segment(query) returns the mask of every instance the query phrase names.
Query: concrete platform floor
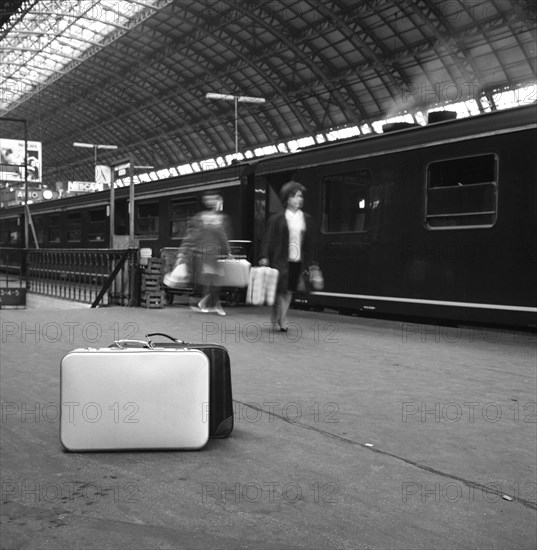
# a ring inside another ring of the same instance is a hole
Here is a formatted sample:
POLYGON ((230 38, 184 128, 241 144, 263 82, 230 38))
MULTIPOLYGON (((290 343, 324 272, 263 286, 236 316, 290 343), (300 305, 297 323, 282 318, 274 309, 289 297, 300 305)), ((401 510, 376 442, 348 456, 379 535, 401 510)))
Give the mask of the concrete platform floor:
POLYGON ((179 305, 158 309, 108 307, 100 309, 29 295, 27 309, 1 310, 1 466, 2 472, 1 549, 340 549, 534 549, 537 544, 537 486, 536 471, 537 415, 536 334, 476 328, 451 328, 292 310, 288 335, 269 331, 267 308, 229 308, 227 317, 197 313, 179 305), (147 332, 164 332, 188 341, 224 343, 231 355, 236 426, 230 438, 210 441, 203 450, 192 452, 65 453, 59 442, 59 362, 66 353, 77 347, 104 347, 119 338, 142 339, 147 332))

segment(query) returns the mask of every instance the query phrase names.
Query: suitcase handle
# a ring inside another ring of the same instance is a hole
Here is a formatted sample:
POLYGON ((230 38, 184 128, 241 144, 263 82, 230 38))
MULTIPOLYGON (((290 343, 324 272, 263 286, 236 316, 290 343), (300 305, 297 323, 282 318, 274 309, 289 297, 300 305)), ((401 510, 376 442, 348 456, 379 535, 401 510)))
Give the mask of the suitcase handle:
POLYGON ((175 343, 184 344, 185 342, 181 340, 175 338, 167 334, 158 332, 154 332, 156 333, 150 333, 145 335, 147 339, 148 337, 148 342, 152 347, 152 343, 150 339, 150 338, 154 336, 160 336, 165 337, 171 340, 175 343))
POLYGON ((126 349, 129 347, 140 347, 149 349, 153 349, 153 345, 150 341, 136 340, 131 340, 125 339, 123 340, 119 340, 114 342, 114 343, 108 347, 112 348, 116 347, 120 349, 126 349))

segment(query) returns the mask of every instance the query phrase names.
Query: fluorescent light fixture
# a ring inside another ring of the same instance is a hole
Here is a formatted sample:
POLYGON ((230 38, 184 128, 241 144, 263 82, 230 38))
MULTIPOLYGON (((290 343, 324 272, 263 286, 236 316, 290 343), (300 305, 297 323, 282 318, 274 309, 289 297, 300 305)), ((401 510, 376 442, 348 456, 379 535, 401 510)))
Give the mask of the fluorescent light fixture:
POLYGON ((261 104, 266 102, 265 98, 260 97, 242 96, 238 96, 230 94, 226 94, 212 93, 210 92, 205 94, 205 98, 210 99, 216 100, 220 100, 233 101, 235 109, 235 155, 239 156, 238 155, 239 151, 238 146, 238 102, 250 103, 254 103, 261 104))
POLYGON ((208 99, 221 100, 232 101, 237 100, 238 102, 261 103, 265 103, 266 99, 261 97, 239 96, 228 94, 210 93, 206 93, 204 97, 208 99))
POLYGON ((115 145, 111 145, 97 144, 85 143, 75 142, 74 141, 73 146, 78 147, 89 148, 106 149, 117 150, 119 146, 115 145))

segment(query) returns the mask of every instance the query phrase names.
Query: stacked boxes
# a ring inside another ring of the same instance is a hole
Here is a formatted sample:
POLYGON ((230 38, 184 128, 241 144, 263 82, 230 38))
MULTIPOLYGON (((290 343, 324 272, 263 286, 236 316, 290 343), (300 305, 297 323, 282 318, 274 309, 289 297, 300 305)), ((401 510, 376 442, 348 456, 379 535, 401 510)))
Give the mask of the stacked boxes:
POLYGON ((162 281, 163 269, 163 259, 149 258, 147 265, 142 275, 141 298, 141 306, 148 308, 163 308, 163 303, 162 281))

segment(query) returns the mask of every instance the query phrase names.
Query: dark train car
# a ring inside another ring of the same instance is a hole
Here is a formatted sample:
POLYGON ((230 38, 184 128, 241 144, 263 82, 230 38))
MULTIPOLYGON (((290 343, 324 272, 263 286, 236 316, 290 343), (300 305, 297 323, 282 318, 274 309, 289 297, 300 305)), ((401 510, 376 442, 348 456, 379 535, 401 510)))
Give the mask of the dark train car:
MULTIPOLYGON (((189 218, 201 208, 200 195, 206 190, 218 190, 224 198, 224 211, 232 218, 232 239, 247 239, 252 235, 253 215, 251 208, 253 192, 251 168, 248 164, 237 164, 229 167, 152 182, 137 184, 135 190, 134 238, 136 246, 152 249, 152 256, 158 256, 162 247, 179 247, 188 225, 189 218)), ((30 205, 31 216, 39 248, 94 248, 125 247, 128 243, 130 219, 129 208, 129 187, 115 188, 114 213, 114 240, 110 240, 110 190, 65 198, 30 205)), ((2 246, 24 247, 24 207, 18 206, 4 209, 0 215, 0 233, 2 246)), ((30 228, 29 242, 31 249, 36 247, 33 233, 30 228)))
MULTIPOLYGON (((325 289, 297 297, 297 303, 305 307, 330 308, 376 314, 535 327, 537 314, 537 249, 536 236, 537 140, 536 105, 513 109, 337 142, 295 153, 135 186, 135 244, 157 256, 163 247, 179 247, 190 218, 200 207, 201 192, 217 188, 224 196, 224 209, 233 223, 232 239, 254 241, 251 259, 255 262, 266 219, 282 207, 277 195, 282 185, 293 177, 307 186, 305 209, 318 221, 317 252, 325 279, 325 289)), ((30 205, 37 238, 41 248, 110 248, 110 191, 106 191, 30 205)), ((2 246, 24 247, 24 207, 12 207, 0 211, 0 234, 2 246)), ((126 247, 129 230, 129 187, 116 189, 114 247, 126 247)))
POLYGON ((537 151, 536 105, 359 138, 349 142, 332 144, 290 155, 270 158, 260 163, 256 170, 255 193, 256 212, 255 241, 259 242, 265 217, 282 207, 277 195, 281 186, 292 177, 307 187, 305 208, 318 222, 318 256, 325 280, 325 289, 296 298, 298 302, 310 307, 327 307, 390 315, 525 326, 535 326, 537 315, 536 223, 537 151))

